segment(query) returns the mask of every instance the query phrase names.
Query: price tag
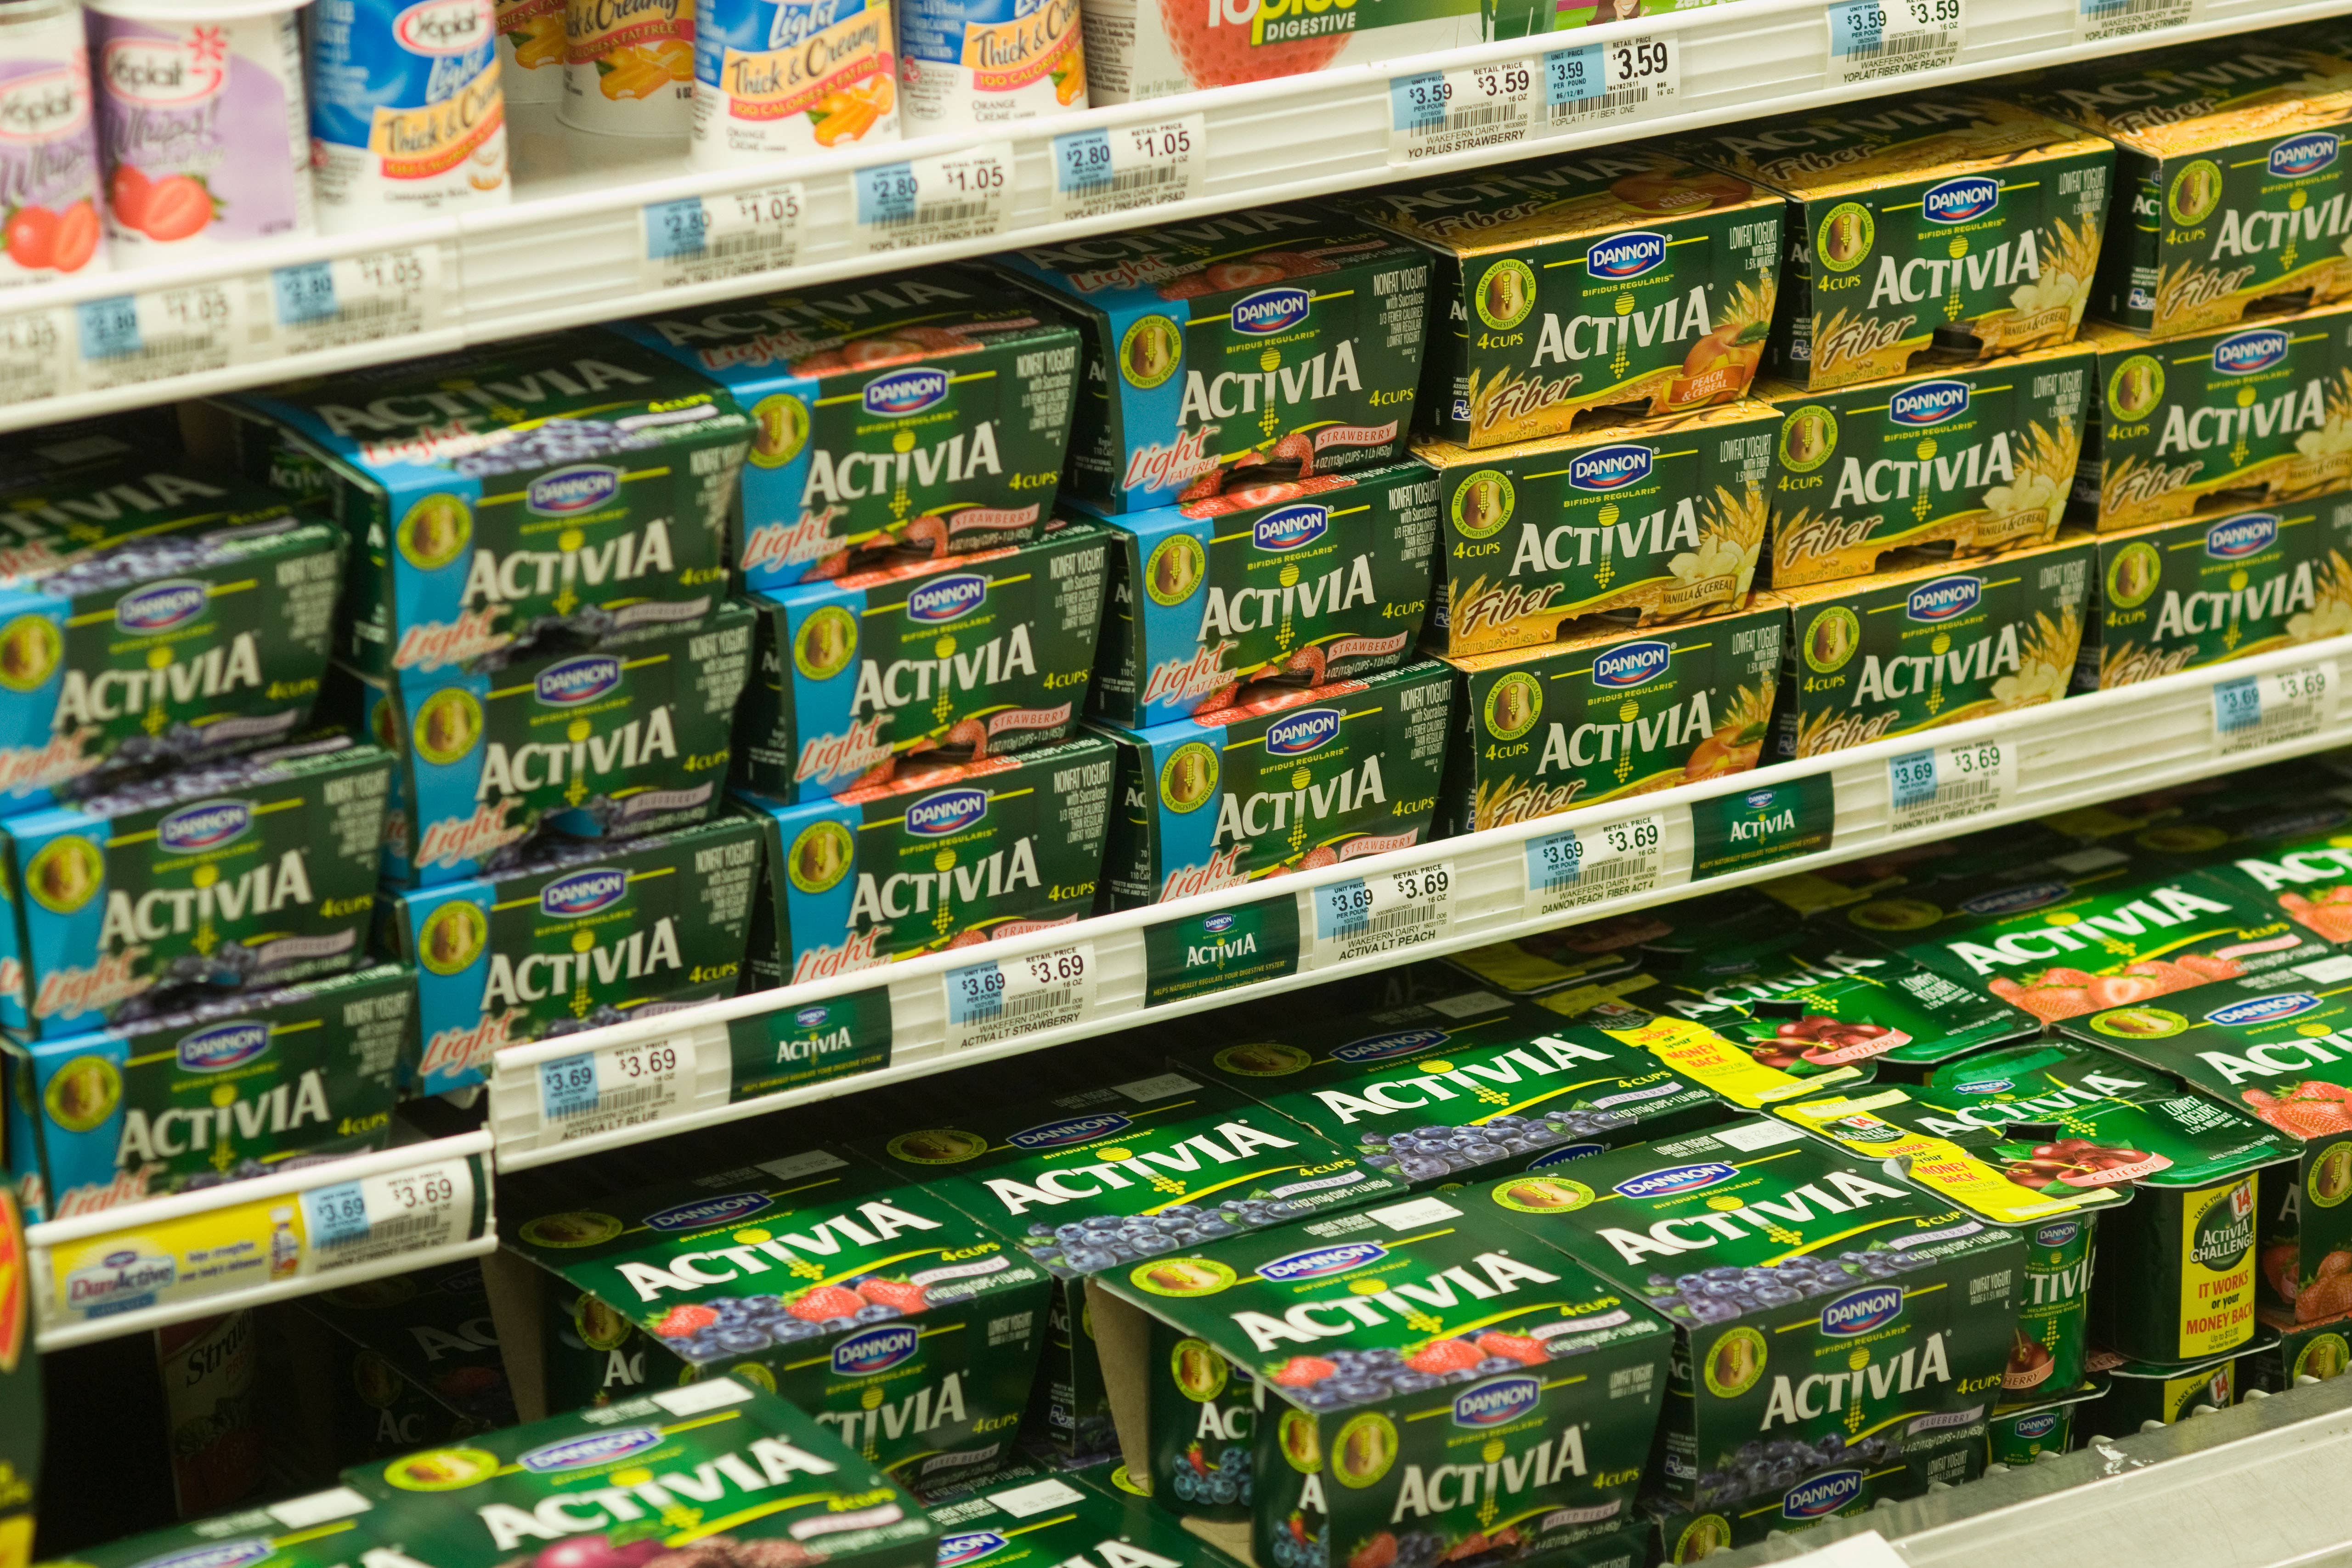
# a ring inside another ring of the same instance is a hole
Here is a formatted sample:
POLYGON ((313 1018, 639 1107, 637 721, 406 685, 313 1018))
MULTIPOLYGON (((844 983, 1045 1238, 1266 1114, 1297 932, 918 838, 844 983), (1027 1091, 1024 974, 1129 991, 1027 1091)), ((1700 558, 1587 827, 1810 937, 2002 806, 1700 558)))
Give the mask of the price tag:
POLYGON ((1941 746, 1889 759, 1890 832, 1946 823, 2000 808, 2014 795, 2017 780, 2016 749, 2013 744, 1987 741, 1974 744, 1941 746))
POLYGON ((2334 720, 2337 678, 2336 662, 2326 659, 2315 664, 2257 676, 2218 681, 2212 689, 2214 742, 2219 754, 2226 756, 2312 735, 2334 720))
POLYGON ((545 1062, 540 1068, 541 1113, 557 1142, 566 1142, 655 1121, 683 1108, 695 1089, 697 1052, 693 1035, 684 1032, 671 1037, 604 1048, 545 1062))
POLYGON ((76 307, 81 391, 91 392, 223 368, 247 358, 247 289, 241 279, 162 289, 89 301, 76 307))
POLYGON ((857 170, 853 175, 856 224, 866 250, 877 254, 931 245, 990 237, 1000 232, 1010 205, 1013 158, 1010 142, 998 142, 959 152, 857 170))
POLYGON ((1661 811, 1596 827, 1554 833, 1528 840, 1526 848, 1527 916, 1546 915, 1657 888, 1664 875, 1665 815, 1661 811))
POLYGON ((1637 115, 1658 104, 1673 105, 1679 92, 1679 49, 1674 35, 1656 35, 1552 51, 1542 57, 1544 100, 1540 123, 1546 132, 1586 128, 1637 115))
POLYGON ((1198 113, 1150 123, 1074 132, 1055 137, 1052 148, 1055 185, 1052 210, 1055 222, 1095 217, 1198 197, 1204 190, 1206 142, 1203 115, 1198 113))
POLYGON ((1423 71, 1390 79, 1391 115, 1389 163, 1400 165, 1474 149, 1498 147, 1523 141, 1529 135, 1536 71, 1529 60, 1513 60, 1443 71, 1423 71))
POLYGON ((946 972, 942 977, 947 1008, 947 1049, 952 1051, 996 1044, 1015 1037, 1080 1022, 1092 1013, 1097 982, 1096 962, 1091 942, 1078 942, 1044 952, 980 963, 946 972))
POLYGON ((645 241, 640 276, 649 288, 674 288, 789 268, 796 258, 805 207, 802 184, 793 181, 744 192, 649 204, 641 208, 645 241))
POLYGON ((1965 31, 1962 0, 1834 0, 1827 8, 1830 85, 1848 85, 1943 68, 1957 62, 1965 31))
POLYGON ((423 332, 439 328, 443 320, 442 250, 439 246, 417 246, 277 268, 271 273, 271 298, 279 350, 291 355, 423 332))
POLYGON ((0 405, 61 397, 71 390, 75 359, 66 310, 54 308, 0 316, 0 405))
POLYGON ((1419 867, 1318 886, 1312 890, 1315 934, 1314 968, 1442 940, 1450 928, 1454 876, 1450 860, 1436 860, 1419 867))
POLYGON ((2089 44, 2203 21, 2206 11, 2205 0, 2077 0, 2076 39, 2089 44))
POLYGON ((471 1160, 459 1156, 416 1168, 388 1173, 306 1191, 300 1197, 310 1268, 319 1271, 457 1243, 472 1234, 477 1184, 471 1160))

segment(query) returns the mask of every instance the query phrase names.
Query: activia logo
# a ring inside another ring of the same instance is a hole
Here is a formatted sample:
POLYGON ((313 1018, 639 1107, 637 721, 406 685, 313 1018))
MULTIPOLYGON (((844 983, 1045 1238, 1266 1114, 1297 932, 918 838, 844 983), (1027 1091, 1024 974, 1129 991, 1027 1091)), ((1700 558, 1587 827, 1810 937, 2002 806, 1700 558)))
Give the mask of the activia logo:
POLYGON ((156 826, 156 839, 161 848, 173 853, 190 853, 215 848, 235 841, 250 828, 253 815, 250 802, 234 799, 218 799, 194 804, 169 814, 156 826))
POLYGON ((1529 1412, 1541 1397, 1540 1381, 1531 1375, 1506 1375, 1467 1387, 1454 1398, 1452 1418, 1455 1426, 1473 1428, 1490 1427, 1507 1424, 1529 1412))
POLYGON ((1664 263, 1668 244, 1662 234, 1652 231, 1629 231, 1597 241, 1588 247, 1586 264, 1588 276, 1612 281, 1642 276, 1664 263))
POLYGON ((2274 514, 2249 513, 2224 520, 2210 526, 2206 536, 2205 552, 2210 558, 2233 559, 2259 552, 2273 544, 2278 537, 2280 520, 2274 514))
POLYGON ((2235 376, 2253 374, 2267 369, 2286 358, 2292 342, 2287 331, 2273 328, 2256 328, 2235 333, 2217 342, 2210 353, 2210 367, 2217 373, 2235 376))
POLYGON ((1901 1287, 1890 1284, 1863 1288, 1845 1293, 1823 1306, 1818 1317, 1822 1333, 1832 1337, 1853 1337, 1866 1333, 1894 1320, 1902 1313, 1904 1296, 1901 1287))
POLYGON ((1260 1266, 1255 1272, 1262 1279, 1273 1284, 1316 1279, 1348 1271, 1388 1256, 1386 1248, 1373 1242, 1342 1244, 1294 1253, 1260 1266))
POLYGON ((1297 549, 1320 538, 1328 529, 1328 509, 1318 504, 1297 504, 1277 509, 1260 517, 1253 526, 1253 537, 1256 547, 1264 551, 1285 552, 1297 549))
POLYGON ((2265 1024, 2298 1015, 2321 1005, 2321 999, 2315 994, 2305 993, 2283 993, 2264 995, 2230 1004, 2204 1015, 2204 1021, 2222 1027, 2265 1024))
POLYGON ((1934 623, 1956 617, 1977 606, 1981 597, 1982 579, 1975 576, 1958 575, 1941 578, 1912 590, 1906 601, 1906 617, 1914 621, 1934 623))
POLYGON ((1922 197, 1922 214, 1931 222, 1948 225, 1960 223, 1980 217, 1999 207, 2000 190, 1998 181, 1985 176, 1959 176, 1928 188, 1922 197))
POLYGON ((621 476, 617 469, 599 465, 580 465, 555 470, 530 482, 524 499, 529 510, 541 515, 569 515, 590 510, 609 500, 620 490, 621 476))
POLYGON ((661 1444, 664 1436, 658 1428, 639 1426, 591 1434, 549 1445, 520 1454, 517 1463, 535 1475, 572 1469, 612 1461, 661 1444))
POLYGON ((1738 1167, 1717 1161, 1667 1167, 1650 1171, 1616 1184, 1613 1190, 1622 1195, 1638 1199, 1669 1196, 1701 1189, 1737 1176, 1738 1167))
POLYGON ((856 1333, 837 1342, 832 1352, 832 1368, 837 1374, 855 1375, 881 1372, 903 1363, 914 1354, 919 1339, 917 1329, 912 1324, 892 1323, 856 1333))
POLYGON ((907 614, 911 620, 929 625, 943 624, 960 618, 984 604, 988 594, 988 579, 977 574, 961 574, 923 584, 910 592, 907 601, 907 614))
POLYGON ((598 867, 570 873, 543 887, 539 900, 543 916, 558 919, 576 918, 599 911, 618 901, 625 894, 627 877, 621 868, 598 867))
POLYGON ((951 1568, 979 1561, 1005 1548, 1009 1543, 1006 1537, 994 1531, 984 1531, 941 1536, 939 1541, 936 1559, 937 1568, 951 1568))
POLYGON ((884 416, 906 416, 923 411, 946 399, 949 392, 949 376, 945 371, 929 367, 913 367, 894 371, 869 381, 863 389, 861 402, 866 413, 884 416))
POLYGON ((268 1046, 268 1026, 255 1020, 239 1020, 215 1025, 182 1037, 175 1046, 175 1056, 182 1068, 196 1072, 215 1072, 238 1065, 261 1054, 268 1046))
POLYGON ((2339 139, 2335 133, 2325 132, 2314 132, 2294 137, 2273 145, 2268 153, 2267 165, 2271 174, 2294 177, 2315 174, 2332 165, 2339 154, 2339 139))
POLYGON ((2044 906, 2070 895, 2073 890, 2071 884, 2062 881, 2051 880, 2031 883, 1979 895, 1963 901, 1958 907, 1960 911, 1974 915, 1994 915, 2020 912, 2044 906))
POLYGON ((535 684, 536 701, 543 705, 561 708, 580 706, 606 695, 622 683, 622 663, 615 656, 586 655, 562 661, 539 673, 535 684))
POLYGON ((1333 709, 1310 709, 1277 719, 1265 731, 1263 746, 1268 753, 1279 756, 1301 756, 1318 749, 1339 735, 1341 715, 1333 709))
POLYGON ((2054 1409, 2038 1412, 2018 1418, 2012 1423, 2011 1429, 2015 1436, 2028 1439, 2036 1439, 2050 1434, 2056 1426, 2060 1412, 2054 1409))
POLYGON ((646 1216, 643 1223, 652 1230, 673 1233, 733 1224, 772 1206, 772 1199, 760 1193, 747 1192, 693 1200, 646 1216))
POLYGON ((2036 1245, 2048 1248, 2056 1248, 2070 1245, 2080 1232, 2080 1222, 2065 1221, 2045 1225, 2037 1228, 2032 1236, 2036 1245))
POLYGON ((1107 1112, 1043 1124, 1012 1134, 1006 1141, 1010 1146, 1026 1151, 1062 1147, 1123 1131, 1133 1125, 1131 1119, 1120 1113, 1107 1112))
POLYGON ((1252 336, 1272 335, 1289 330, 1305 321, 1309 313, 1312 299, 1307 290, 1296 288, 1273 288, 1255 292, 1232 306, 1229 321, 1234 331, 1252 336))
POLYGON ((489 4, 485 0, 421 0, 400 13, 393 25, 397 44, 411 53, 429 56, 454 57, 488 46, 493 38, 489 4))
POLYGON ((1833 1513, 1858 1496, 1864 1485, 1864 1475, 1859 1469, 1842 1469, 1824 1473, 1799 1483, 1783 1496, 1782 1516, 1794 1520, 1818 1519, 1833 1513))
POLYGON ((1571 457, 1569 472, 1570 484, 1575 489, 1587 491, 1612 491, 1637 483, 1652 475, 1654 462, 1654 448, 1636 444, 1621 444, 1578 453, 1571 457))
POLYGON ((924 837, 944 837, 966 829, 981 820, 988 810, 988 793, 979 788, 953 788, 934 793, 908 806, 903 816, 907 832, 924 837))
POLYGON ((1889 417, 1895 424, 1911 428, 1936 426, 1968 411, 1971 392, 1969 384, 1955 380, 1936 380, 1914 384, 1897 390, 1889 400, 1889 417))
POLYGON ((202 615, 208 602, 208 585, 194 580, 175 580, 150 585, 124 596, 116 603, 114 616, 118 628, 131 635, 152 634, 180 626, 202 615))
POLYGON ((1621 690, 1638 687, 1664 673, 1671 662, 1671 647, 1664 641, 1644 640, 1621 644, 1607 649, 1595 658, 1591 674, 1595 685, 1612 690, 1621 690))
POLYGON ((272 1542, 264 1537, 209 1544, 145 1560, 134 1568, 238 1568, 265 1560, 273 1554, 276 1549, 272 1542))
POLYGON ((1447 1037, 1440 1030, 1422 1029, 1397 1032, 1361 1038, 1338 1047, 1331 1053, 1333 1059, 1353 1063, 1382 1059, 1444 1044, 1447 1037))

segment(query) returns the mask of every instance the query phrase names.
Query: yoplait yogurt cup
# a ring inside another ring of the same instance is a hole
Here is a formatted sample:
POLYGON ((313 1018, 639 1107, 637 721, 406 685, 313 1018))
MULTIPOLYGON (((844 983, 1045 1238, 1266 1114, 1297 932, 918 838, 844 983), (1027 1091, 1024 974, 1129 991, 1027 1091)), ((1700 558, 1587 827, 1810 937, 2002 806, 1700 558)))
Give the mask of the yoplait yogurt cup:
POLYGON ((78 6, 62 3, 14 5, 0 12, 0 286, 43 281, 106 268, 97 202, 100 173, 94 126, 87 47, 78 6))
POLYGON ((899 68, 910 134, 944 129, 987 127, 1079 110, 1088 107, 1078 0, 911 0, 904 8, 899 68))
POLYGON ((893 72, 893 20, 889 0, 708 0, 695 34, 694 74, 698 84, 692 108, 693 159, 701 167, 726 166, 861 143, 896 141, 900 132, 899 100, 893 72))
POLYGON ((89 28, 100 141, 110 170, 106 205, 110 247, 126 264, 143 264, 228 245, 309 233, 314 226, 301 42, 294 8, 281 0, 110 0, 90 7, 89 28))
POLYGON ((559 119, 572 128, 614 134, 674 135, 688 130, 695 100, 694 64, 696 10, 694 0, 565 0, 565 66, 559 119))
POLYGON ((496 0, 498 51, 504 98, 510 103, 556 103, 562 99, 566 51, 565 8, 562 0, 496 0))
POLYGON ((496 50, 497 21, 489 0, 320 0, 309 26, 312 159, 320 227, 333 234, 509 200, 503 95, 496 50))

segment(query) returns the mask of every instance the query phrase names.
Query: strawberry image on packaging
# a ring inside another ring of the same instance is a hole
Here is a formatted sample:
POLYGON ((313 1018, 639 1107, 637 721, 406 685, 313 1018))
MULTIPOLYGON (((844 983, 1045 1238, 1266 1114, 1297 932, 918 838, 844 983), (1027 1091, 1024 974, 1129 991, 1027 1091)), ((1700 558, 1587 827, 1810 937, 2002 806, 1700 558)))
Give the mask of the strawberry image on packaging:
POLYGON ((1481 42, 1484 33, 1481 0, 1358 0, 1333 5, 1323 0, 1087 0, 1082 10, 1087 89, 1095 105, 1142 101, 1203 88, 1276 79, 1481 42))
POLYGON ((1083 331, 1086 376, 1071 429, 1068 488, 1097 510, 1119 513, 1216 498, 1236 485, 1294 480, 1383 467, 1402 457, 1420 370, 1429 262, 1414 247, 1328 209, 1302 205, 1221 215, 1150 230, 1011 251, 998 259, 1013 280, 1073 315, 1083 331))

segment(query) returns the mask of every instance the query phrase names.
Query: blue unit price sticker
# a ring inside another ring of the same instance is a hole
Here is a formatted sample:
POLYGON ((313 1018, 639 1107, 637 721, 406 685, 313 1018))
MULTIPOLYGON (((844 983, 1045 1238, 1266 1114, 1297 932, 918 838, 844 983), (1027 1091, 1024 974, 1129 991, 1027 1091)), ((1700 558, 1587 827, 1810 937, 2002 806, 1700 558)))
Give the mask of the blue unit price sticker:
POLYGON ((1195 198, 1202 194, 1206 162, 1205 117, 1195 113, 1163 121, 1071 132, 1054 138, 1050 154, 1055 181, 1052 211, 1054 222, 1089 218, 1195 198))
POLYGON ((1097 996, 1097 968, 1092 942, 1081 942, 1032 953, 989 960, 946 971, 942 976, 946 1015, 946 1045, 950 1051, 995 1045, 1015 1037, 1076 1024, 1093 1015, 1097 996))
POLYGON ((859 169, 852 174, 857 243, 868 253, 879 254, 991 237, 1001 232, 1010 210, 1014 163, 1010 142, 997 142, 947 153, 859 169))
POLYGON ((78 390, 93 392, 221 369, 267 355, 271 337, 266 327, 257 339, 248 320, 248 289, 246 279, 236 278, 156 289, 87 301, 75 306, 79 369, 78 390))
POLYGON ((740 192, 648 204, 640 209, 644 243, 640 279, 651 288, 681 287, 791 268, 796 258, 805 208, 803 190, 799 182, 786 182, 740 192))
POLYGON ((2225 756, 2310 737, 2334 722, 2338 686, 2336 664, 2331 659, 2257 676, 2218 680, 2212 688, 2212 738, 2218 754, 2225 756))
POLYGON ((1442 859, 1402 870, 1373 872, 1359 878, 1318 885, 1308 893, 1313 908, 1314 946, 1308 968, 1321 967, 1442 940, 1452 928, 1457 879, 1451 860, 1442 859))
POLYGON ((1888 831, 1895 832, 1949 823, 2000 809, 2015 795, 2017 784, 2017 748, 2014 742, 1997 740, 1935 747, 1890 758, 1887 765, 1890 798, 1888 831))
POLYGON ((1389 162, 1399 166, 1476 149, 1494 149, 1528 139, 1538 69, 1530 59, 1514 59, 1442 71, 1425 70, 1390 79, 1391 122, 1389 162))
POLYGON ((1671 34, 1633 37, 1549 51, 1541 59, 1544 96, 1539 126, 1547 132, 1580 130, 1640 115, 1664 106, 1670 109, 1679 99, 1679 40, 1671 34))
POLYGON ((559 1142, 652 1122, 689 1108, 697 1083, 698 1049, 694 1032, 683 1030, 673 1036, 577 1053, 540 1064, 541 1117, 559 1142))
POLYGON ((1667 814, 1659 811, 1586 828, 1564 830, 1530 838, 1526 843, 1527 917, 1542 916, 1656 889, 1664 879, 1667 814))
POLYGON ((294 355, 438 330, 446 323, 442 246, 428 243, 278 268, 269 274, 269 303, 278 351, 294 355))
POLYGON ((1849 85, 1944 68, 1955 64, 1963 46, 1966 25, 1962 0, 1832 0, 1826 10, 1829 56, 1827 79, 1830 86, 1849 85))
POLYGON ((299 1194, 309 1269, 314 1272, 461 1242, 471 1235, 475 1205, 475 1171, 470 1159, 458 1155, 420 1166, 314 1187, 299 1194))

